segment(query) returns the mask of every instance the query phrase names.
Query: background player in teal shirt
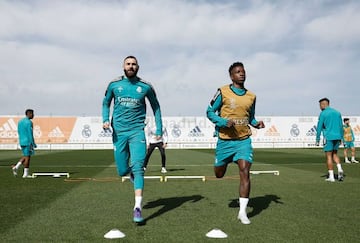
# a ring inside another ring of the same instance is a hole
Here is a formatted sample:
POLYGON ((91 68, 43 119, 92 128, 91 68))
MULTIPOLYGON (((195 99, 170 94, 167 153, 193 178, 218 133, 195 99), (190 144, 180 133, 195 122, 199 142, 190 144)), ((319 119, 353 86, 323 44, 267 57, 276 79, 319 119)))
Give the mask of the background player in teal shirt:
POLYGON ((32 176, 29 176, 30 159, 33 154, 34 154, 34 150, 37 146, 35 143, 33 133, 33 124, 31 120, 34 116, 34 111, 31 109, 27 109, 25 112, 26 117, 22 119, 18 122, 18 131, 19 143, 22 150, 23 156, 19 161, 17 164, 12 166, 12 169, 14 176, 17 176, 17 172, 21 165, 23 165, 24 169, 23 178, 27 178, 32 176))
POLYGON ((117 171, 120 176, 126 176, 129 172, 134 184, 135 197, 134 216, 133 220, 138 223, 143 222, 141 211, 142 200, 144 185, 144 171, 143 166, 146 153, 146 142, 144 130, 146 114, 146 106, 145 97, 149 100, 151 106, 154 113, 156 126, 156 136, 160 139, 162 135, 162 122, 160 106, 154 90, 152 86, 137 76, 139 68, 137 60, 134 56, 129 56, 124 59, 123 67, 125 75, 117 78, 110 82, 107 88, 103 102, 102 117, 103 115, 103 129, 110 129, 110 110, 111 102, 114 101, 111 123, 113 130, 114 155, 117 167, 117 171))
POLYGON ((319 100, 321 112, 319 116, 317 127, 316 146, 319 146, 321 132, 323 134, 324 144, 323 150, 324 150, 326 157, 329 176, 325 181, 333 182, 335 181, 333 167, 333 162, 335 162, 337 166, 338 170, 338 180, 341 181, 343 180, 343 170, 340 163, 340 159, 337 154, 338 149, 340 144, 343 137, 343 130, 342 117, 340 112, 334 109, 329 106, 330 102, 328 98, 323 98, 319 100))

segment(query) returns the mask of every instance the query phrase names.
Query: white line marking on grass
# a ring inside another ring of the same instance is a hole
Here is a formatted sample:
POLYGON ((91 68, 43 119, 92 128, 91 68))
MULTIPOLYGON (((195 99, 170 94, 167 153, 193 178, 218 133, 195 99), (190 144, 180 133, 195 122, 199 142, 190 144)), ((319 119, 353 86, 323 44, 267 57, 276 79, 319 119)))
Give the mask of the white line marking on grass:
MULTIPOLYGON (((34 165, 32 166, 48 168, 49 167, 53 168, 62 167, 60 168, 67 167, 88 168, 115 168, 116 166, 115 164, 107 165, 79 165, 73 164, 75 165, 34 165)), ((167 163, 167 166, 170 167, 212 167, 215 165, 211 164, 171 164, 167 163)), ((255 165, 273 166, 273 164, 269 164, 255 163, 255 165)), ((158 167, 158 165, 148 165, 148 167, 158 167)), ((281 165, 285 165, 287 164, 283 164, 281 165)))
POLYGON ((169 181, 167 180, 170 179, 202 179, 200 180, 204 181, 206 180, 205 176, 165 176, 164 179, 165 182, 169 181))
POLYGON ((66 172, 50 172, 46 173, 37 172, 33 173, 32 172, 32 177, 35 178, 38 176, 51 176, 55 178, 58 178, 62 176, 66 176, 68 179, 70 176, 70 174, 66 172))
MULTIPOLYGON (((144 176, 144 179, 159 179, 160 182, 164 181, 163 180, 163 176, 144 176)), ((130 177, 128 176, 123 176, 121 180, 123 182, 126 180, 130 180, 130 177)))
MULTIPOLYGON (((74 161, 74 165, 68 165, 70 164, 64 165, 59 165, 59 163, 56 165, 33 165, 34 167, 43 168, 116 168, 116 164, 104 165, 77 165, 74 161)), ((271 164, 263 162, 258 162, 254 161, 254 166, 279 166, 300 165, 304 165, 304 163, 305 162, 282 163, 280 164, 271 164)), ((171 164, 167 163, 168 167, 211 167, 215 166, 211 163, 205 164, 171 164)), ((305 163, 307 165, 316 166, 321 165, 324 163, 305 163)), ((158 165, 149 165, 149 167, 158 167, 158 165)))

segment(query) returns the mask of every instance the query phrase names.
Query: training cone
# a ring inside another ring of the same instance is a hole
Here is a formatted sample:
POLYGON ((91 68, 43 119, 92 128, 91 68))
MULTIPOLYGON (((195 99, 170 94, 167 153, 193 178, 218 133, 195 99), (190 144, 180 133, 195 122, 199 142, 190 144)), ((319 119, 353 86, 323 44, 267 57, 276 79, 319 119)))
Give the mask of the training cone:
POLYGON ((218 229, 214 229, 210 231, 206 234, 207 237, 212 238, 227 238, 227 234, 222 231, 223 230, 218 229))
POLYGON ((125 236, 126 235, 117 229, 113 229, 111 230, 103 236, 105 237, 103 238, 110 239, 124 238, 125 236))

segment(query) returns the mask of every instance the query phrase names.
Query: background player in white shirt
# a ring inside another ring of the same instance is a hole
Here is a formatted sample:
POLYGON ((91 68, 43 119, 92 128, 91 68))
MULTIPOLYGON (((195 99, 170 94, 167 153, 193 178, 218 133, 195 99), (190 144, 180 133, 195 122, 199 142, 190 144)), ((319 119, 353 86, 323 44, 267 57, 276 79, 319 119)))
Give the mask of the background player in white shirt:
POLYGON ((165 149, 167 145, 168 137, 167 131, 165 127, 163 127, 162 137, 159 138, 156 134, 156 127, 151 127, 149 123, 145 128, 146 139, 147 143, 147 153, 144 162, 144 169, 145 171, 150 157, 156 147, 159 149, 161 156, 161 165, 162 163, 161 173, 167 173, 166 166, 166 160, 165 149))

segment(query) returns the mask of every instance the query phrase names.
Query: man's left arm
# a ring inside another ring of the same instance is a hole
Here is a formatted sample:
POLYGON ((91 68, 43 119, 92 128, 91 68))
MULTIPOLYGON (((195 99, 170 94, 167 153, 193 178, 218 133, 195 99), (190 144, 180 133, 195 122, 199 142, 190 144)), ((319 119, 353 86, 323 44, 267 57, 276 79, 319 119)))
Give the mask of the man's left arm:
POLYGON ((38 147, 37 146, 35 142, 34 136, 33 133, 33 124, 30 120, 29 129, 29 130, 28 134, 30 142, 30 146, 32 146, 34 148, 38 147))
POLYGON ((163 136, 162 135, 163 128, 162 127, 162 119, 160 105, 158 100, 156 96, 155 90, 150 86, 150 88, 147 94, 147 97, 149 101, 153 111, 155 119, 156 131, 155 135, 159 137, 163 136))
POLYGON ((252 105, 250 110, 249 121, 250 125, 257 129, 264 128, 265 126, 263 122, 264 121, 257 121, 255 118, 255 113, 256 101, 256 97, 252 105))
POLYGON ((352 127, 351 130, 352 142, 356 141, 355 140, 355 137, 352 127))

